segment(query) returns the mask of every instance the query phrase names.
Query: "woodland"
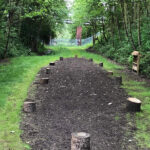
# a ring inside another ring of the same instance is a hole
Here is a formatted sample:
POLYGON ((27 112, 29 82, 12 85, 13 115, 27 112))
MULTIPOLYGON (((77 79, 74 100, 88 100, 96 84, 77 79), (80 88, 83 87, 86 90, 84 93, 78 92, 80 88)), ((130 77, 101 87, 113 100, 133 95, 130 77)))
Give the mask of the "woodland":
POLYGON ((71 26, 73 33, 71 38, 75 38, 76 30, 76 26, 83 26, 83 39, 90 36, 94 36, 93 41, 94 48, 103 55, 111 59, 123 64, 131 66, 132 62, 133 58, 132 59, 131 53, 134 51, 139 51, 141 54, 140 72, 150 77, 150 32, 149 27, 150 29, 150 1, 148 0, 91 0, 76 0, 73 7, 74 11, 73 19, 75 24, 71 26), (101 35, 97 37, 95 35, 100 31, 101 35), (84 23, 89 23, 87 24, 84 23))
POLYGON ((39 54, 43 53, 44 48, 44 44, 49 44, 50 38, 52 38, 56 37, 56 31, 60 31, 63 23, 63 19, 67 16, 67 12, 68 12, 65 1, 61 0, 0 0, 0 55, 0 59, 4 58, 17 56, 24 55, 32 55, 32 52, 39 54))
POLYGON ((46 149, 66 149, 70 150, 70 144, 71 132, 78 129, 86 131, 93 135, 91 139, 95 148, 112 149, 144 150, 150 148, 150 130, 149 126, 150 118, 150 23, 150 0, 0 0, 0 150, 13 150, 46 149), (82 39, 91 38, 93 40, 85 45, 78 46, 56 45, 51 45, 52 41, 56 39, 62 38, 69 41, 76 41, 77 27, 82 27, 82 39), (140 112, 130 112, 126 109, 127 97, 140 100, 140 112), (139 75, 131 70, 133 62, 133 56, 131 55, 134 50, 140 53, 140 66, 139 75), (35 106, 37 105, 36 112, 28 113, 24 111, 24 105, 27 100, 34 102, 35 106), (43 85, 41 81, 46 79, 47 83, 43 85), (118 76, 122 83, 117 83, 118 76), (92 52, 87 51, 91 48, 92 52), (50 72, 46 73, 47 69, 50 72))

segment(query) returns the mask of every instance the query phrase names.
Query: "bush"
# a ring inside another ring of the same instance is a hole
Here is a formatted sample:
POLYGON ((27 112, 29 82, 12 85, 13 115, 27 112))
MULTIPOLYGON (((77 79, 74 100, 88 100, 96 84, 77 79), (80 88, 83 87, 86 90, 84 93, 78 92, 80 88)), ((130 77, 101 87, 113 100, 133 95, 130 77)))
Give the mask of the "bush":
POLYGON ((145 75, 149 77, 150 77, 150 52, 148 52, 144 55, 142 55, 141 59, 140 68, 140 72, 145 75))

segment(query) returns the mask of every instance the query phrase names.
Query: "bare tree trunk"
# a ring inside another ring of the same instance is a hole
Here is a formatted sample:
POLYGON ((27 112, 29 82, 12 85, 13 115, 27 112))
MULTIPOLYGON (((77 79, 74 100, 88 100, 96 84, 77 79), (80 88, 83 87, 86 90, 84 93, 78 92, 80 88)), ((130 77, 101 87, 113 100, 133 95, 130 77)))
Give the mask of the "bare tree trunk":
POLYGON ((102 19, 102 23, 103 35, 105 42, 107 42, 108 41, 105 34, 105 26, 103 16, 102 19))
POLYGON ((140 14, 141 16, 140 12, 141 10, 140 3, 138 3, 137 7, 138 5, 138 26, 137 24, 138 30, 138 43, 140 47, 142 45, 141 36, 141 19, 140 14))
POLYGON ((116 18, 116 22, 118 30, 119 40, 121 41, 122 40, 121 35, 120 27, 119 26, 119 22, 118 18, 116 18))
POLYGON ((127 8, 126 9, 127 5, 125 1, 124 0, 122 4, 122 0, 119 2, 121 3, 122 13, 124 21, 124 26, 128 40, 131 44, 134 50, 136 50, 136 48, 133 37, 132 32, 131 24, 131 20, 130 19, 128 23, 128 21, 127 8), (129 23, 129 33, 128 30, 128 25, 129 23), (130 37, 129 35, 130 33, 130 37))
MULTIPOLYGON (((10 39, 11 31, 12 26, 15 12, 16 10, 13 9, 9 11, 8 19, 8 23, 6 29, 6 43, 4 53, 4 59, 6 56, 8 51, 10 39), (8 28, 8 32, 7 30, 8 28)), ((17 0, 15 5, 18 6, 19 4, 19 0, 18 1, 17 0)), ((9 1, 9 4, 11 8, 11 1, 9 1)))
POLYGON ((8 30, 6 33, 6 43, 4 53, 4 59, 6 57, 8 50, 9 43, 10 39, 11 30, 11 26, 13 22, 13 18, 14 12, 9 12, 8 23, 7 27, 9 28, 7 28, 8 30))

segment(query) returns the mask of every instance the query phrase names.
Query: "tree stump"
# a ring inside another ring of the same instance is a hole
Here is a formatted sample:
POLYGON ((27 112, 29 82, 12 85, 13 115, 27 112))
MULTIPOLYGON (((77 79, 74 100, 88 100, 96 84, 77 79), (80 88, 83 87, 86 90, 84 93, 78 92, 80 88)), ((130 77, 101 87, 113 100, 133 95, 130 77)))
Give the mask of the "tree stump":
POLYGON ((33 83, 33 84, 38 85, 39 83, 39 81, 35 80, 33 83))
POLYGON ((55 66, 55 63, 54 62, 50 62, 49 66, 50 65, 51 66, 55 66))
POLYGON ((50 72, 50 68, 46 68, 46 74, 49 74, 50 72))
POLYGON ((60 57, 60 61, 63 61, 63 57, 60 57))
POLYGON ((78 58, 78 55, 75 55, 75 58, 78 58))
POLYGON ((48 84, 49 80, 49 78, 41 78, 40 80, 40 84, 48 84))
POLYGON ((36 110, 36 103, 34 102, 24 102, 24 104, 23 108, 24 112, 29 113, 37 111, 36 110))
POLYGON ((71 148, 71 150, 90 150, 90 134, 82 132, 78 133, 72 133, 71 148))
POLYGON ((112 71, 108 71, 108 75, 113 75, 113 72, 112 71))
POLYGON ((126 100, 128 101, 127 104, 127 109, 128 111, 137 112, 141 111, 141 101, 139 99, 130 97, 126 100))
POLYGON ((91 58, 88 60, 91 62, 93 62, 93 59, 91 58))
POLYGON ((100 62, 99 66, 102 67, 103 67, 103 62, 100 62))
POLYGON ((116 78, 116 82, 121 85, 122 85, 122 76, 117 76, 119 77, 114 77, 116 78))

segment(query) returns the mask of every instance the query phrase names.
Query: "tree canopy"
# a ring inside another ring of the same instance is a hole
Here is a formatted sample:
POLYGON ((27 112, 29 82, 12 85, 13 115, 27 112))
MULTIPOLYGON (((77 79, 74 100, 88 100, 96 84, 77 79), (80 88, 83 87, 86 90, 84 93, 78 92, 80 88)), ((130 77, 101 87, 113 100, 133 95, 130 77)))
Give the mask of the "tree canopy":
POLYGON ((38 52, 44 43, 49 43, 50 38, 54 38, 56 35, 56 30, 60 30, 62 25, 63 25, 63 20, 67 17, 68 11, 66 6, 66 2, 63 0, 25 0, 27 1, 21 0, 0 0, 0 53, 0 57, 3 58, 10 56, 15 56, 19 55, 23 53, 38 52))
POLYGON ((75 37, 75 28, 81 24, 83 28, 83 37, 94 36, 93 41, 96 45, 101 53, 110 58, 123 63, 127 64, 128 59, 130 62, 130 55, 132 51, 137 50, 142 54, 141 68, 142 72, 147 74, 150 70, 148 64, 150 63, 150 59, 146 59, 150 56, 150 32, 149 28, 150 24, 150 0, 75 0, 74 7, 74 12, 73 19, 75 23, 72 28, 74 32, 72 37, 75 37), (100 36, 96 38, 95 34, 100 31, 100 36), (88 22, 88 26, 84 24, 88 22))

